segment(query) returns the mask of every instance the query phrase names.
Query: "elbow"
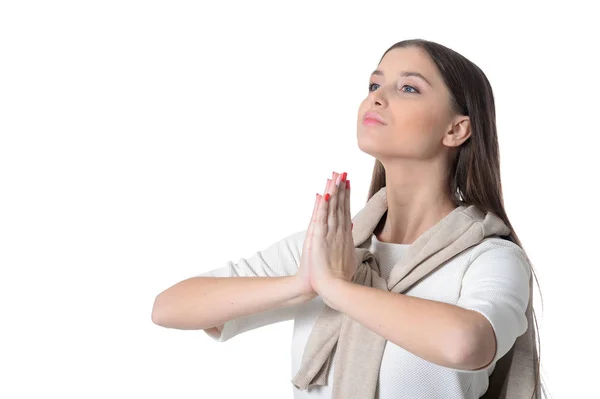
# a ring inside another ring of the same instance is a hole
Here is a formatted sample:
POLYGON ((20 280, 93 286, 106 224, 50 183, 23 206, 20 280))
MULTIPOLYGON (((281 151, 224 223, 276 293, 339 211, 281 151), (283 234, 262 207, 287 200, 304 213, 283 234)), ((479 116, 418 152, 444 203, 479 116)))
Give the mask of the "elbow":
POLYGON ((462 339, 455 341, 461 343, 452 346, 449 352, 449 361, 452 363, 453 367, 471 371, 487 367, 495 356, 495 341, 492 334, 492 341, 485 339, 476 333, 464 333, 462 339))
POLYGON ((160 294, 155 298, 154 302, 151 315, 151 319, 154 324, 164 327, 168 327, 165 313, 163 304, 162 303, 161 296, 160 294))
POLYGON ((466 370, 475 370, 479 368, 479 361, 476 352, 476 348, 472 341, 467 341, 462 345, 455 345, 455 347, 450 350, 449 357, 449 362, 451 363, 451 367, 466 370))

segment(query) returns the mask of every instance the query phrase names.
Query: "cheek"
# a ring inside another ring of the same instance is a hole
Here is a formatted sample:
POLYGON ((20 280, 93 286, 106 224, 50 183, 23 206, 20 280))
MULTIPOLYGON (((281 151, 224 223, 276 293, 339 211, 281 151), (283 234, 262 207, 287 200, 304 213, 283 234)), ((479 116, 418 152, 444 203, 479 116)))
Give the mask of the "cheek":
POLYGON ((401 135, 410 137, 421 138, 432 132, 438 124, 437 113, 430 107, 420 105, 418 106, 410 106, 398 107, 398 111, 394 113, 394 129, 401 135))
POLYGON ((397 107, 390 120, 388 125, 384 127, 369 127, 362 125, 362 120, 357 124, 358 144, 360 149, 375 156, 381 156, 385 154, 389 156, 397 156, 422 159, 433 157, 439 148, 438 132, 440 123, 435 112, 423 107, 412 107, 404 104, 397 107))
POLYGON ((388 126, 389 130, 388 134, 390 147, 395 149, 398 153, 402 153, 418 157, 422 154, 429 153, 430 151, 433 134, 434 126, 433 122, 430 118, 430 114, 419 110, 415 110, 411 113, 409 109, 404 112, 395 116, 393 125, 388 126))
POLYGON ((439 146, 440 128, 444 122, 444 110, 439 107, 437 102, 410 101, 406 100, 389 103, 386 116, 390 119, 386 127, 372 127, 364 126, 360 118, 367 110, 371 104, 364 99, 358 107, 357 130, 357 138, 359 147, 364 151, 369 149, 390 152, 418 157, 428 157, 435 153, 439 146))
POLYGON ((439 128, 440 124, 435 115, 430 112, 417 112, 411 117, 407 117, 401 125, 396 128, 397 136, 402 139, 403 143, 412 154, 419 157, 428 158, 437 152, 439 145, 439 128))

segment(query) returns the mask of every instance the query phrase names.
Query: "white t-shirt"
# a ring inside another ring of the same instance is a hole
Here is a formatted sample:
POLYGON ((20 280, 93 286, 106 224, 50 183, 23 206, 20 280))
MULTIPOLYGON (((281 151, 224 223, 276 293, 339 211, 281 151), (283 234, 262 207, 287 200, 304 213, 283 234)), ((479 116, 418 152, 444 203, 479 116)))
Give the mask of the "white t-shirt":
MULTIPOLYGON (((473 371, 449 368, 424 360, 390 341, 386 342, 378 380, 377 395, 378 399, 393 399, 480 398, 488 388, 489 376, 493 371, 497 360, 504 356, 513 345, 517 337, 523 334, 528 327, 525 313, 530 295, 529 289, 530 267, 525 254, 519 246, 507 240, 497 237, 488 237, 478 244, 455 256, 402 294, 451 304, 479 312, 489 320, 494 330, 497 342, 496 356, 487 368, 473 371)), ((293 390, 295 399, 314 398, 330 399, 335 365, 335 352, 333 357, 327 385, 313 388, 307 391, 299 390, 291 383, 291 379, 300 368, 303 352, 316 319, 325 305, 321 297, 317 297, 303 304, 242 317, 226 322, 220 335, 206 332, 213 339, 222 342, 242 333, 262 326, 287 320, 294 320, 290 385, 293 390)), ((242 258, 236 262, 228 261, 222 267, 208 271, 197 276, 228 277, 267 277, 288 276, 296 273, 300 259, 306 229, 288 236, 246 259, 242 258)), ((392 268, 404 254, 410 244, 382 243, 373 235, 360 246, 369 249, 378 262, 383 278, 388 278, 392 268)))

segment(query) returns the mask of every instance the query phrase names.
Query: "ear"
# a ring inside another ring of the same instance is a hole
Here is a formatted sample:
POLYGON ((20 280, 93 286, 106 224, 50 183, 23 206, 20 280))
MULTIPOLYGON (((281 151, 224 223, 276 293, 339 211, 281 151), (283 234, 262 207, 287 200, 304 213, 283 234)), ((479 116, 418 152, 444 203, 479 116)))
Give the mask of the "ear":
POLYGON ((443 139, 443 144, 450 147, 458 147, 468 139, 471 135, 471 130, 470 117, 461 115, 456 117, 451 126, 451 128, 446 134, 443 139))

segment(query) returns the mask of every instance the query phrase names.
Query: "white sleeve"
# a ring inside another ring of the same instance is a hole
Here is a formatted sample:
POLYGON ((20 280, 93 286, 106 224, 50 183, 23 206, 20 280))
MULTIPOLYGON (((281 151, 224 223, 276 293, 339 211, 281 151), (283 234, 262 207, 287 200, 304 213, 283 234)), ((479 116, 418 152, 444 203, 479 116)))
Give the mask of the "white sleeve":
MULTIPOLYGON (((255 252, 250 258, 240 258, 237 262, 229 261, 223 266, 200 274, 194 277, 278 277, 294 275, 298 268, 305 236, 306 229, 287 236, 263 250, 255 252)), ((272 310, 256 314, 249 315, 230 320, 224 323, 223 330, 219 333, 215 330, 203 329, 210 337, 219 342, 225 341, 244 332, 252 330, 266 325, 294 319, 297 311, 303 304, 291 306, 272 310)))
POLYGON ((510 350, 517 338, 526 332, 528 326, 526 311, 529 302, 531 269, 525 253, 517 246, 492 245, 484 250, 476 253, 463 277, 461 292, 456 306, 480 312, 489 321, 494 331, 496 339, 496 353, 494 358, 486 367, 475 370, 456 370, 463 372, 478 372, 489 369, 510 350))

